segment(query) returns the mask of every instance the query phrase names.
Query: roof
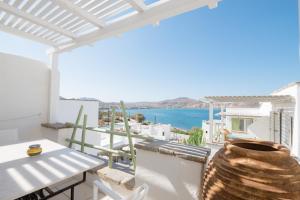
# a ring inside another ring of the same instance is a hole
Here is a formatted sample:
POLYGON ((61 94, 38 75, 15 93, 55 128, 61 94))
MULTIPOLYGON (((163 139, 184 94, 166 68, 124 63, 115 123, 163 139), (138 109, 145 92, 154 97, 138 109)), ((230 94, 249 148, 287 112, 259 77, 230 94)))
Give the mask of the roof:
POLYGON ((258 103, 269 102, 274 103, 289 102, 293 102, 294 100, 294 98, 292 96, 288 95, 268 95, 264 96, 208 96, 204 98, 213 103, 237 103, 241 102, 248 103, 258 103))
POLYGON ((153 141, 145 141, 136 143, 135 146, 136 149, 141 149, 146 151, 150 151, 160 153, 166 155, 174 156, 178 157, 182 159, 193 161, 193 162, 206 163, 207 159, 212 151, 208 148, 189 145, 180 144, 172 142, 160 140, 155 140, 153 141))
POLYGON ((158 0, 154 1, 144 0, 53 0, 0 0, 0 30, 54 47, 53 52, 60 52, 67 51, 80 46, 90 44, 102 39, 117 36, 127 31, 151 24, 157 24, 161 20, 193 10, 198 8, 207 6, 210 8, 215 8, 220 0, 158 0))
POLYGON ((230 112, 226 111, 228 112, 221 112, 216 114, 216 115, 223 116, 229 116, 244 117, 262 117, 267 115, 264 115, 258 112, 257 113, 241 112, 230 112))
POLYGON ((272 94, 277 94, 275 93, 281 92, 281 91, 294 86, 296 85, 300 85, 300 81, 295 81, 297 82, 293 82, 286 85, 272 92, 272 94))

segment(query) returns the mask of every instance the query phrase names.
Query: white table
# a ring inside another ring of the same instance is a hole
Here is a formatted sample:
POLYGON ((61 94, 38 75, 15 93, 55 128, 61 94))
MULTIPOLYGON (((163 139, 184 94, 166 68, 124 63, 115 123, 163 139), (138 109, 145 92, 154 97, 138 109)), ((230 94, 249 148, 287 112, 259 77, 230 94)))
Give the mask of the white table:
MULTIPOLYGON (((97 167, 103 164, 103 161, 71 149, 51 141, 45 139, 43 140, 39 140, 28 142, 4 146, 0 146, 0 200, 9 200, 16 199, 28 194, 45 189, 50 192, 48 187, 59 182, 77 175, 83 174, 83 178, 82 181, 63 189, 61 192, 71 189, 71 196, 74 195, 74 187, 79 184, 85 181, 86 171, 97 167), (42 154, 33 157, 29 157, 26 152, 30 144, 40 144, 43 149, 42 154)), ((55 191, 49 197, 44 198, 47 199, 51 196, 56 195, 55 191)))

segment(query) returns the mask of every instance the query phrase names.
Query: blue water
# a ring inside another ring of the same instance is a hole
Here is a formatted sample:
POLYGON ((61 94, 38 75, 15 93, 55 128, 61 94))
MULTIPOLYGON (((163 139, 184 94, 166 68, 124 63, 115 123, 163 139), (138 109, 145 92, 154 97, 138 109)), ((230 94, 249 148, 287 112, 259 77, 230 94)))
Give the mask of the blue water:
MULTIPOLYGON (((131 115, 133 115, 137 113, 141 113, 145 116, 147 121, 149 121, 154 122, 156 117, 156 122, 159 123, 166 124, 170 124, 174 127, 180 128, 183 129, 188 130, 194 127, 201 127, 202 125, 202 120, 207 120, 209 115, 208 109, 130 109, 126 111, 131 115)), ((214 110, 214 114, 215 113, 221 112, 218 110, 214 110)))

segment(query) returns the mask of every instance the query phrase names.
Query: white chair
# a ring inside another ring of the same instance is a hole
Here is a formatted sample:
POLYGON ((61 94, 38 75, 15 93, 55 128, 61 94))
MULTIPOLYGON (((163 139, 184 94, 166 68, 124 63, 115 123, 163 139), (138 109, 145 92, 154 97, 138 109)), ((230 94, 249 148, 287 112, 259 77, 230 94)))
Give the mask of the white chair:
POLYGON ((0 130, 0 146, 12 144, 16 143, 18 140, 18 129, 8 129, 6 130, 0 130))
POLYGON ((133 191, 133 194, 132 194, 128 197, 125 198, 120 196, 118 193, 114 192, 111 188, 106 185, 100 180, 96 180, 95 182, 94 180, 93 191, 93 200, 99 200, 98 197, 98 191, 99 191, 107 195, 114 200, 143 200, 146 196, 148 192, 148 185, 146 184, 144 184, 139 187, 133 191))

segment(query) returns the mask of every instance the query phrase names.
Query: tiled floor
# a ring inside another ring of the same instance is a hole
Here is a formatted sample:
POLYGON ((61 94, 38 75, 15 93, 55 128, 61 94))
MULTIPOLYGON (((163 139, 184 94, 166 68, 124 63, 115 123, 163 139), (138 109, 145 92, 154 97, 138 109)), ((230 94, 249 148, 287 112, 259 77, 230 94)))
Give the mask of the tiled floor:
MULTIPOLYGON (((92 186, 93 180, 97 179, 99 177, 95 175, 92 175, 88 173, 87 176, 87 181, 84 183, 75 187, 75 200, 92 200, 93 196, 93 190, 92 186)), ((67 180, 62 183, 56 185, 51 189, 55 190, 60 189, 77 181, 81 180, 82 176, 79 176, 72 179, 67 180)), ((51 199, 52 200, 69 200, 70 198, 70 192, 69 190, 51 199)), ((210 160, 212 157, 223 145, 209 144, 208 144, 207 147, 211 149, 211 154, 209 158, 210 160)), ((99 200, 108 200, 112 198, 110 198, 101 193, 98 193, 99 200)), ((129 193, 125 195, 127 196, 129 193)))
MULTIPOLYGON (((75 187, 74 196, 75 196, 75 200, 92 200, 93 198, 93 192, 92 181, 99 177, 89 174, 87 174, 87 180, 86 182, 75 187)), ((54 191, 65 187, 80 180, 81 180, 82 177, 81 176, 70 179, 69 179, 61 183, 57 184, 53 187, 51 187, 52 191, 53 189, 54 191)), ((50 199, 53 200, 69 200, 70 198, 70 190, 68 190, 63 193, 59 195, 52 198, 50 199)), ((112 200, 109 197, 99 192, 98 195, 99 200, 112 200)))
MULTIPOLYGON (((76 200, 92 200, 93 195, 93 191, 91 183, 93 181, 87 180, 87 182, 81 184, 75 187, 74 193, 75 199, 76 200)), ((72 179, 69 179, 50 188, 54 191, 65 187, 80 180, 82 177, 79 176, 72 179)), ((70 190, 68 190, 63 193, 59 195, 52 198, 51 200, 69 200, 70 198, 70 190)), ((99 194, 99 199, 104 200, 104 195, 100 193, 99 194)), ((92 175, 87 175, 90 176, 92 175)))
MULTIPOLYGON (((92 200, 92 187, 85 183, 75 187, 74 196, 75 194, 75 200, 92 200)), ((56 200, 69 200, 70 198, 70 192, 69 190, 65 192, 64 193, 57 196, 51 199, 56 200)), ((103 200, 102 199, 104 198, 104 195, 100 193, 99 194, 99 199, 103 200)))
MULTIPOLYGON (((97 175, 93 174, 87 173, 87 178, 86 182, 75 187, 74 193, 75 199, 76 200, 92 200, 93 196, 93 189, 92 185, 93 181, 99 178, 97 175)), ((54 191, 65 187, 81 180, 82 180, 82 175, 66 180, 65 181, 55 185, 54 187, 49 187, 54 190, 54 191)), ((69 200, 70 198, 70 190, 68 190, 62 194, 58 195, 50 199, 53 200, 69 200)), ((128 165, 129 164, 124 161, 123 160, 124 164, 119 162, 118 164, 114 163, 113 167, 117 169, 120 169, 127 172, 126 169, 128 165)), ((99 192, 98 194, 99 200, 109 200, 112 199, 99 192)), ((130 191, 129 190, 127 194, 126 190, 126 196, 129 195, 130 191)), ((124 193, 124 190, 121 191, 124 193)))

